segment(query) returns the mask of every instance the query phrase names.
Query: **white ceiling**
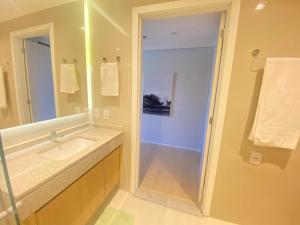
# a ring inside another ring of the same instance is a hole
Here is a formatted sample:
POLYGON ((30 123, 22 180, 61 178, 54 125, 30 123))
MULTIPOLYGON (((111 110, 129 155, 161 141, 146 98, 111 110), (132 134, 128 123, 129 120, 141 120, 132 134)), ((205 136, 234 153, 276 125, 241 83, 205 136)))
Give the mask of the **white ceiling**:
POLYGON ((180 17, 158 20, 148 20, 144 21, 143 34, 146 38, 144 40, 143 44, 144 50, 150 50, 173 49, 184 48, 207 47, 216 46, 219 29, 219 25, 220 17, 218 13, 210 13, 208 14, 203 14, 190 16, 180 17))
POLYGON ((77 0, 0 0, 0 22, 3 22, 9 20, 28 14, 42 10, 64 4, 70 2, 75 1, 77 0))

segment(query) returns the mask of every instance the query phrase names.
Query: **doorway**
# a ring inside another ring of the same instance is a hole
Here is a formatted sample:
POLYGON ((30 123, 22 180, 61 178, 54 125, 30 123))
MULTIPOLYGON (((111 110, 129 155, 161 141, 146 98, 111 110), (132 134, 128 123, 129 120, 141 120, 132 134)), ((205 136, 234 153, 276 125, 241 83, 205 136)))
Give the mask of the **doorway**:
POLYGON ((240 8, 241 0, 220 0, 209 2, 200 0, 198 1, 182 1, 162 3, 151 5, 137 7, 133 9, 132 20, 132 105, 131 157, 131 192, 135 194, 139 186, 139 178, 140 170, 139 166, 140 158, 140 147, 141 113, 142 109, 141 105, 142 101, 141 97, 142 83, 142 25, 144 20, 149 19, 161 19, 170 17, 191 15, 199 13, 221 12, 225 12, 227 18, 224 22, 226 29, 221 32, 220 38, 224 39, 222 45, 218 45, 216 52, 216 59, 223 59, 215 62, 214 78, 220 78, 213 81, 211 93, 211 99, 214 99, 214 104, 210 104, 209 114, 207 124, 207 130, 210 134, 207 133, 205 144, 203 155, 201 162, 201 177, 199 191, 199 200, 201 211, 204 216, 209 216, 212 204, 213 194, 219 157, 225 117, 232 66, 238 26, 240 8))
POLYGON ((16 96, 19 121, 21 125, 36 122, 53 119, 59 116, 57 79, 56 76, 54 50, 54 43, 53 24, 39 25, 41 26, 32 27, 17 31, 11 33, 12 60, 14 71, 14 77, 16 89, 16 96))
POLYGON ((144 20, 142 25, 143 29, 142 78, 141 103, 140 166, 139 186, 137 195, 148 200, 163 204, 196 215, 200 215, 199 198, 199 192, 201 172, 201 160, 203 161, 206 138, 210 133, 211 127, 207 124, 209 115, 210 105, 214 105, 214 98, 212 94, 215 66, 219 64, 220 59, 216 59, 216 49, 222 45, 223 39, 219 36, 224 27, 225 13, 208 13, 155 20, 144 20))
POLYGON ((23 39, 23 46, 25 65, 25 72, 26 79, 25 86, 28 102, 27 104, 30 117, 28 122, 32 123, 56 118, 55 105, 54 95, 53 78, 52 70, 51 65, 51 57, 50 44, 49 35, 39 36, 28 38, 23 39))

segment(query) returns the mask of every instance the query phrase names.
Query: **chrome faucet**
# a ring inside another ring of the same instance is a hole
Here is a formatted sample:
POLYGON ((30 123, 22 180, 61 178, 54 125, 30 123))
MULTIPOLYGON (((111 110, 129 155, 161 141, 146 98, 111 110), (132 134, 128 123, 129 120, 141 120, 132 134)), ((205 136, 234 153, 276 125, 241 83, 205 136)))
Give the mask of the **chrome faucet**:
POLYGON ((55 130, 51 130, 50 133, 49 138, 51 142, 56 143, 58 142, 58 138, 60 137, 64 137, 64 135, 58 135, 56 131, 55 130))

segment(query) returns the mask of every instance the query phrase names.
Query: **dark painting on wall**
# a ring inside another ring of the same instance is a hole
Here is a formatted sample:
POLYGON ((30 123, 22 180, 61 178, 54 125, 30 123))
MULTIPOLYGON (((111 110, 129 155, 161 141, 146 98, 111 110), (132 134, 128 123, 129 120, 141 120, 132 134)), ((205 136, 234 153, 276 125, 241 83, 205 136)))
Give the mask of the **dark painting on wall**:
POLYGON ((151 95, 144 95, 143 98, 143 113, 149 114, 160 115, 164 115, 168 116, 170 115, 171 101, 162 102, 159 97, 153 94, 149 94, 151 95))
POLYGON ((174 74, 157 74, 159 75, 146 76, 145 75, 143 87, 144 85, 143 98, 143 113, 146 114, 159 115, 166 116, 170 116, 171 112, 172 99, 174 82, 174 74))

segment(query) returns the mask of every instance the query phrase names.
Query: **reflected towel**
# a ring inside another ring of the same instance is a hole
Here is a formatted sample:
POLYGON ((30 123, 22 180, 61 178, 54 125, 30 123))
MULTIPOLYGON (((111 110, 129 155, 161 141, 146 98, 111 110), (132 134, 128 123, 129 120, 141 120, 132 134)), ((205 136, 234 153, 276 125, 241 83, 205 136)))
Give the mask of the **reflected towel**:
POLYGON ((1 67, 0 68, 0 109, 6 109, 8 107, 7 100, 6 89, 5 82, 4 73, 1 67))
POLYGON ((116 63, 102 63, 101 66, 101 83, 102 87, 101 94, 104 96, 118 96, 119 94, 119 83, 118 64, 116 63))
POLYGON ((64 93, 73 94, 77 91, 79 91, 79 86, 77 78, 74 64, 61 64, 61 71, 60 78, 61 76, 60 85, 60 92, 64 93))
POLYGON ((284 58, 286 59, 275 58, 271 59, 267 59, 260 96, 254 123, 249 139, 253 141, 255 145, 274 147, 278 147, 290 149, 296 149, 300 135, 300 65, 300 59, 296 58, 284 58))

